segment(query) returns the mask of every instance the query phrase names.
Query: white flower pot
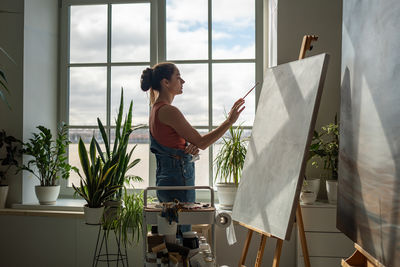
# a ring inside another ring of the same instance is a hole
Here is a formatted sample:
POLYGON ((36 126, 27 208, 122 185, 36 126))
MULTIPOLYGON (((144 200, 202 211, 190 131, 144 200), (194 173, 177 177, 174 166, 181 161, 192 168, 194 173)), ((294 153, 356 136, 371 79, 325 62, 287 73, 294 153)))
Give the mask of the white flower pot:
POLYGON ((167 235, 169 236, 174 235, 175 237, 177 230, 177 224, 175 221, 171 222, 171 224, 168 222, 166 218, 159 215, 157 215, 157 219, 158 233, 167 236, 167 235))
POLYGON ((1 185, 0 188, 0 209, 4 209, 5 208, 8 192, 9 186, 5 185, 1 185))
POLYGON ((55 185, 57 186, 35 186, 35 192, 38 200, 41 205, 51 205, 56 204, 56 201, 58 197, 60 190, 60 185, 55 185))
POLYGON ((231 183, 218 183, 217 185, 219 205, 222 209, 231 210, 232 210, 236 195, 237 191, 237 187, 235 184, 231 183))
POLYGON ((101 224, 101 220, 103 215, 104 210, 104 206, 97 208, 89 208, 86 204, 84 207, 84 215, 86 224, 95 225, 97 225, 101 224))
POLYGON ((318 179, 308 179, 304 180, 302 188, 302 191, 310 191, 315 193, 315 197, 317 197, 319 192, 320 186, 320 179, 316 178, 318 179))
POLYGON ((301 202, 304 204, 305 204, 309 205, 314 204, 314 203, 316 199, 316 194, 314 192, 310 191, 308 192, 301 192, 300 197, 301 202))
POLYGON ((326 187, 328 199, 328 202, 331 204, 336 204, 337 202, 337 184, 338 184, 337 180, 326 180, 326 187))

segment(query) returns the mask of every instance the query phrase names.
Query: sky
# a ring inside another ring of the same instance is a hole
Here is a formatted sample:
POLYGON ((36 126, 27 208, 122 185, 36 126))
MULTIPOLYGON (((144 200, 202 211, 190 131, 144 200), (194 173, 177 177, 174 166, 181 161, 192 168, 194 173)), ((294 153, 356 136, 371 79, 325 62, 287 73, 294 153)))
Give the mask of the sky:
MULTIPOLYGON (((255 58, 255 37, 254 0, 214 0, 212 8, 213 42, 213 59, 232 59, 255 58)), ((167 61, 184 60, 208 59, 208 40, 207 27, 208 23, 207 0, 167 0, 167 61)), ((148 62, 150 58, 150 6, 148 3, 112 4, 112 62, 148 62)), ((89 6, 71 6, 70 63, 105 63, 107 56, 107 5, 91 5, 89 6)), ((107 76, 106 67, 75 67, 70 70, 70 125, 96 125, 96 117, 100 117, 105 123, 106 109, 106 86, 107 76)), ((224 111, 229 111, 233 103, 253 86, 255 81, 254 63, 229 64, 213 64, 213 125, 219 125, 224 119, 224 111)), ((178 66, 184 81, 183 94, 176 97, 173 103, 179 108, 191 124, 204 126, 208 125, 208 69, 206 64, 182 64, 178 66)), ((129 106, 129 100, 133 101, 135 123, 148 123, 149 99, 146 93, 140 91, 140 73, 147 66, 124 66, 112 67, 111 74, 112 122, 118 110, 121 87, 124 87, 125 105, 129 106)), ((255 94, 251 93, 246 99, 246 108, 238 122, 252 126, 255 110, 255 94)))

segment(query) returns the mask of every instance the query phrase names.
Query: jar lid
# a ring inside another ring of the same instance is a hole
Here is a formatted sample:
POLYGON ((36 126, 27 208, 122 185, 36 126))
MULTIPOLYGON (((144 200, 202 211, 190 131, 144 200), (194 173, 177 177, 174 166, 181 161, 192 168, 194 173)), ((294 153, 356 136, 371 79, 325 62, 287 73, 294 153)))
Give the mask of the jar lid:
POLYGON ((192 238, 197 237, 197 232, 195 231, 187 231, 189 232, 183 232, 182 234, 184 239, 185 238, 192 238))

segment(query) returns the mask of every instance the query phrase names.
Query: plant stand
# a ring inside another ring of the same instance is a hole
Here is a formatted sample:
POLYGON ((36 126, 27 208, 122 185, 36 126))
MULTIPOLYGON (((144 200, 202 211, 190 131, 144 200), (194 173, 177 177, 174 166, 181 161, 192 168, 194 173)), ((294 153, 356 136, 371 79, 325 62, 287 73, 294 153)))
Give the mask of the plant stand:
POLYGON ((103 225, 99 225, 99 229, 97 238, 95 251, 92 266, 93 267, 97 266, 98 262, 107 262, 107 266, 109 267, 111 262, 116 262, 116 266, 118 267, 120 260, 123 267, 127 267, 129 266, 128 262, 128 258, 126 246, 126 242, 121 243, 121 234, 117 234, 117 232, 114 228, 115 239, 117 246, 117 253, 110 253, 108 247, 108 240, 107 229, 103 225), (105 253, 101 251, 104 251, 103 245, 105 248, 105 253), (124 250, 124 254, 122 253, 122 249, 124 250), (99 245, 99 240, 100 242, 100 248, 99 245))

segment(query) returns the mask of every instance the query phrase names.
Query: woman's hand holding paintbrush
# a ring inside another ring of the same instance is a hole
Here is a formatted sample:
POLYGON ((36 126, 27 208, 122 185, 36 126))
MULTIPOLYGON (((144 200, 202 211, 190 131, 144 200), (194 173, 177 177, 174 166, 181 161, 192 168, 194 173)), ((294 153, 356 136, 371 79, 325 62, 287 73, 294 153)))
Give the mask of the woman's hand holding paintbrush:
POLYGON ((245 95, 242 99, 244 99, 252 90, 256 88, 259 83, 260 82, 256 82, 256 83, 245 95))
MULTIPOLYGON (((237 100, 234 104, 229 113, 228 118, 230 124, 234 124, 238 118, 240 114, 245 108, 245 106, 243 106, 245 102, 244 98, 255 88, 256 88, 259 83, 258 81, 245 95, 244 97, 237 100)), ((197 160, 199 160, 199 148, 192 144, 188 144, 188 145, 185 150, 186 155, 187 154, 191 154, 192 158, 191 162, 193 162, 197 160)))
POLYGON ((231 124, 234 124, 238 118, 240 114, 244 109, 245 108, 243 105, 245 102, 244 98, 260 83, 258 81, 245 95, 244 97, 237 100, 234 104, 230 112, 229 111, 228 119, 231 124))

